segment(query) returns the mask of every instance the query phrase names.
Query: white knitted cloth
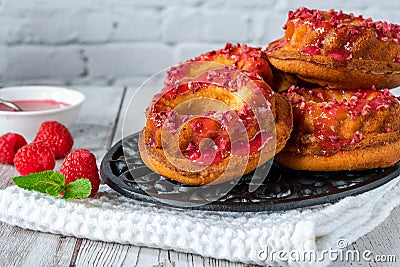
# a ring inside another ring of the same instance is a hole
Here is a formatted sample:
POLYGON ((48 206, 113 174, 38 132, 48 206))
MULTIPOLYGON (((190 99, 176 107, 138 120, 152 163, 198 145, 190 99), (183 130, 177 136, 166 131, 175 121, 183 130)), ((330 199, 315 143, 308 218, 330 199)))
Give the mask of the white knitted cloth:
POLYGON ((393 208, 400 203, 400 176, 390 182, 372 191, 353 197, 346 198, 337 203, 310 209, 300 209, 277 213, 264 212, 250 213, 223 213, 172 209, 145 204, 121 196, 104 185, 100 189, 99 193, 92 199, 66 201, 60 198, 23 190, 13 186, 0 191, 0 220, 8 224, 39 231, 104 241, 160 248, 199 254, 203 256, 247 263, 294 266, 323 266, 328 264, 329 260, 311 262, 275 259, 273 263, 270 256, 266 259, 264 251, 292 251, 301 252, 307 250, 319 252, 325 249, 338 249, 337 240, 344 237, 349 244, 370 231, 385 219, 393 208))

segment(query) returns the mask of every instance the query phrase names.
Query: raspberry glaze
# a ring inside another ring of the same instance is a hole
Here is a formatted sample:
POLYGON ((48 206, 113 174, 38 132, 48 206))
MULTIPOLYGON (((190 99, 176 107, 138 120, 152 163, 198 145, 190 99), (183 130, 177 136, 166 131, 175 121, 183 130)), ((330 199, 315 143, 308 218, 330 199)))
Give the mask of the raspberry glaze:
MULTIPOLYGON (((236 68, 224 67, 226 68, 207 71, 192 81, 187 80, 167 83, 160 94, 154 96, 152 103, 147 111, 147 127, 149 127, 147 145, 161 147, 160 132, 164 127, 171 135, 184 133, 184 138, 180 138, 180 149, 183 155, 195 164, 204 165, 217 163, 231 155, 248 155, 259 151, 273 136, 271 129, 271 133, 258 123, 260 119, 265 121, 271 112, 271 98, 274 94, 271 88, 264 82, 258 78, 241 74, 236 77, 232 77, 232 73, 236 74, 236 68), (176 106, 183 102, 191 99, 204 97, 205 95, 223 102, 229 107, 233 105, 228 98, 241 99, 237 102, 233 101, 236 109, 222 110, 209 110, 199 114, 190 114, 190 110, 184 114, 179 114, 174 110, 176 106), (239 139, 240 134, 249 136, 248 140, 239 139), (243 96, 250 97, 243 100, 243 96), (248 106, 251 102, 252 107, 248 106)), ((171 70, 177 73, 185 73, 184 67, 171 70)))
POLYGON ((219 63, 237 68, 247 72, 248 75, 255 77, 259 77, 263 78, 266 83, 271 84, 272 80, 272 72, 270 68, 266 52, 259 47, 251 47, 246 45, 226 43, 225 47, 223 49, 211 51, 203 54, 188 62, 204 61, 210 61, 219 63))
POLYGON ((399 130, 399 123, 391 119, 392 114, 390 110, 399 109, 399 102, 397 98, 386 89, 382 90, 377 90, 373 87, 369 90, 334 90, 327 88, 307 89, 292 86, 284 95, 290 100, 293 106, 294 120, 294 133, 290 141, 292 147, 298 147, 298 153, 305 149, 310 150, 317 155, 331 155, 336 153, 340 150, 352 149, 363 140, 364 136, 370 134, 387 133, 393 130, 399 130))
POLYGON ((285 36, 281 39, 275 42, 269 49, 269 53, 279 49, 298 50, 301 55, 305 55, 316 56, 321 55, 326 56, 334 60, 344 62, 353 58, 360 59, 374 59, 382 61, 387 60, 398 64, 400 55, 399 48, 400 30, 400 26, 395 24, 379 21, 374 21, 370 18, 364 18, 361 16, 356 16, 352 13, 346 14, 341 11, 336 11, 332 9, 328 11, 323 11, 302 7, 288 13, 288 19, 283 28, 285 29, 285 36), (376 43, 380 43, 386 52, 378 54, 368 52, 378 45, 376 43))
POLYGON ((224 66, 228 66, 246 72, 246 75, 257 79, 262 78, 267 84, 272 84, 273 76, 272 72, 266 52, 259 47, 251 47, 246 45, 226 43, 224 48, 204 53, 193 59, 188 60, 184 63, 181 63, 173 67, 168 71, 165 83, 166 86, 173 86, 177 84, 175 83, 184 77, 195 77, 210 69, 220 68, 224 66))

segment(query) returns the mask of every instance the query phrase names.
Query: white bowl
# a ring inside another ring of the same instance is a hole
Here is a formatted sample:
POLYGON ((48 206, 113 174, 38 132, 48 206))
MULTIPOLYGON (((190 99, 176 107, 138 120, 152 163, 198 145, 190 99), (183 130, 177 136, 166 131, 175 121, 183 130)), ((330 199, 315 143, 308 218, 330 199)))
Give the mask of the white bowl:
POLYGON ((44 121, 57 121, 68 127, 68 126, 74 122, 85 99, 85 96, 80 92, 73 90, 64 88, 47 86, 20 86, 16 87, 0 88, 0 98, 11 101, 26 100, 52 100, 68 104, 68 106, 52 109, 36 111, 24 111, 20 112, 8 111, 0 111, 0 136, 9 132, 18 133, 24 136, 28 142, 33 141, 40 126, 44 121))

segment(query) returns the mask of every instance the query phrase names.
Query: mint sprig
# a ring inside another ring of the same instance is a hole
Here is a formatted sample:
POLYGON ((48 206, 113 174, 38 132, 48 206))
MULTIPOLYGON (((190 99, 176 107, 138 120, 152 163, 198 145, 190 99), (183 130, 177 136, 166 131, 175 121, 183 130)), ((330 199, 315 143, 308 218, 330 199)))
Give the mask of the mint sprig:
POLYGON ((46 193, 52 196, 57 196, 65 190, 66 186, 66 182, 65 178, 62 174, 52 171, 46 171, 38 173, 34 173, 23 176, 14 177, 13 180, 16 185, 24 189, 37 191, 39 192, 46 193))
POLYGON ((65 177, 60 173, 49 170, 44 172, 34 173, 23 176, 18 176, 13 178, 14 183, 18 186, 24 189, 29 190, 37 191, 43 193, 49 194, 51 196, 57 196, 64 192, 63 199, 85 198, 89 196, 91 192, 92 187, 90 181, 85 178, 78 179, 74 182, 70 182, 67 186, 65 177))
POLYGON ((90 195, 92 188, 91 182, 88 179, 84 178, 80 178, 82 179, 77 179, 76 181, 69 183, 65 191, 64 190, 64 194, 63 198, 65 199, 82 198, 86 198, 90 195))

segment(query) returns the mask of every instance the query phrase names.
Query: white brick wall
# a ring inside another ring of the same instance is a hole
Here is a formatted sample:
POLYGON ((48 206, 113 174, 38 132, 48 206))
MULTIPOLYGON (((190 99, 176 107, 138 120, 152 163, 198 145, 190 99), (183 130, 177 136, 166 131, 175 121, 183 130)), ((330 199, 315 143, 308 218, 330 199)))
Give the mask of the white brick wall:
POLYGON ((160 70, 203 52, 222 47, 226 41, 245 43, 262 47, 283 34, 282 26, 286 19, 287 12, 301 6, 325 9, 333 8, 395 23, 400 23, 400 1, 388 0, 373 1, 369 0, 324 0, 175 0, 0 0, 0 85, 31 84, 103 84, 136 85, 160 70))

